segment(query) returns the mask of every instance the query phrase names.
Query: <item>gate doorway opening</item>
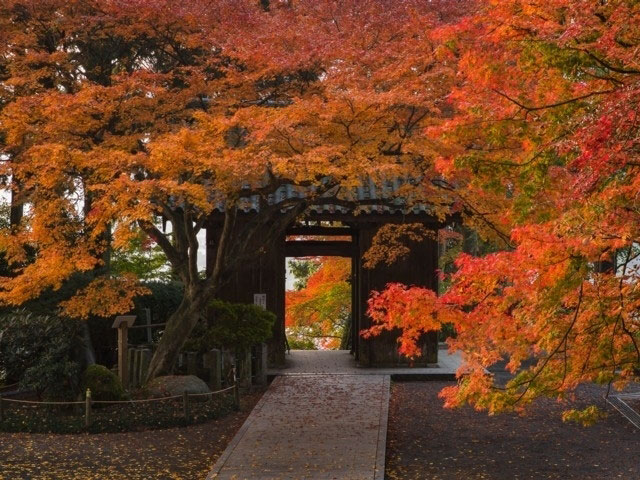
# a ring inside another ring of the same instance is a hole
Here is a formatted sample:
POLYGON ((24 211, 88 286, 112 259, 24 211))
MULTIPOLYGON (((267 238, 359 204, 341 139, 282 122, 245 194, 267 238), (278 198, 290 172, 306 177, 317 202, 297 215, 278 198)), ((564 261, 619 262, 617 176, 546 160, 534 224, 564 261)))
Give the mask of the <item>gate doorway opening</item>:
POLYGON ((288 350, 351 350, 353 321, 353 288, 352 259, 348 257, 328 256, 316 256, 310 257, 286 258, 285 329, 288 350))
MULTIPOLYGON (((272 368, 283 368, 287 363, 287 328, 286 321, 287 259, 340 257, 351 263, 350 278, 351 311, 346 350, 330 351, 306 351, 314 356, 326 354, 341 354, 357 363, 358 367, 424 366, 437 363, 437 334, 426 334, 421 340, 421 356, 415 359, 407 359, 398 352, 398 331, 381 332, 380 336, 365 338, 359 333, 371 327, 372 323, 366 312, 371 292, 383 290, 388 283, 395 282, 437 290, 437 242, 432 238, 426 238, 421 241, 413 241, 406 256, 390 264, 383 263, 370 268, 364 268, 363 255, 371 248, 375 236, 384 225, 422 222, 427 228, 435 230, 440 227, 430 216, 420 209, 410 212, 393 212, 375 208, 358 214, 329 209, 291 222, 284 233, 275 240, 258 247, 254 259, 243 262, 229 274, 229 280, 219 292, 219 298, 236 303, 257 303, 275 314, 276 318, 271 339, 267 343, 268 359, 272 368)), ((215 246, 223 227, 220 217, 213 216, 207 228, 207 245, 215 246)), ((239 231, 254 218, 250 211, 238 218, 235 228, 239 231)), ((207 273, 212 274, 215 256, 207 254, 207 273)))

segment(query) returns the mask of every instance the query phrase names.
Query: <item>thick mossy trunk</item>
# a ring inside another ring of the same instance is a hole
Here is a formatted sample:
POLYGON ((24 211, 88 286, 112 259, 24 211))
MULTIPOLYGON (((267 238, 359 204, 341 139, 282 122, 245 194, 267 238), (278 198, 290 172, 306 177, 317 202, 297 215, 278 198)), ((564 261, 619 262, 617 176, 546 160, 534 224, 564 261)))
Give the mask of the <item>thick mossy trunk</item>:
POLYGON ((146 380, 147 382, 156 377, 170 374, 177 358, 184 344, 203 313, 206 302, 205 295, 201 292, 198 294, 190 294, 185 291, 185 295, 179 307, 171 316, 167 322, 166 327, 150 363, 146 380))

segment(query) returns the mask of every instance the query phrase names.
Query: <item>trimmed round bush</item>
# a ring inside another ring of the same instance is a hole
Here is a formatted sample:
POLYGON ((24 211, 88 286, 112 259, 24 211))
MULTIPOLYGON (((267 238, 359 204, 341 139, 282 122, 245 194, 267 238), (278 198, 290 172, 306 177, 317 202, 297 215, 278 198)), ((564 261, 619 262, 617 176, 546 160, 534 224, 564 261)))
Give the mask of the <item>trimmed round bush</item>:
POLYGON ((90 388, 93 400, 114 401, 125 399, 125 392, 118 376, 104 366, 95 364, 89 366, 85 371, 83 375, 83 387, 86 392, 86 388, 90 388))

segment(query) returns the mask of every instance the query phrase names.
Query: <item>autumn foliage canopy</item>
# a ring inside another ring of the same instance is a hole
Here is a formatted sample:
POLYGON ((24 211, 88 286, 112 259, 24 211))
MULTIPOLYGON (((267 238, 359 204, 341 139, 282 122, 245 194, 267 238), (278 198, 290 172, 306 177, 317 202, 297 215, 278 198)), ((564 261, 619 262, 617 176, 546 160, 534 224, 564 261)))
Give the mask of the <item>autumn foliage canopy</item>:
POLYGON ((443 295, 398 284, 372 298, 370 313, 377 323, 373 330, 402 328, 401 351, 410 356, 419 334, 452 322, 457 332, 450 348, 463 350, 465 361, 459 385, 444 392, 449 406, 467 402, 494 412, 518 407, 543 394, 564 398, 582 382, 597 381, 622 386, 637 376, 640 360, 638 262, 640 230, 640 168, 638 131, 640 4, 634 1, 530 0, 427 1, 413 0, 226 1, 110 0, 101 1, 5 0, 0 2, 0 173, 12 195, 11 225, 1 231, 0 246, 11 272, 0 280, 0 301, 15 306, 63 283, 77 272, 95 272, 95 280, 61 307, 71 316, 110 315, 127 310, 142 289, 135 275, 109 273, 109 250, 127 248, 141 233, 160 246, 186 291, 182 306, 171 319, 150 367, 150 377, 167 371, 205 306, 234 267, 313 205, 330 200, 357 212, 358 206, 350 192, 366 178, 378 182, 400 177, 411 179, 400 193, 409 209, 414 202, 430 204, 436 220, 462 222, 499 251, 483 256, 460 254, 443 295), (209 278, 202 278, 197 265, 198 233, 216 207, 225 219, 209 278), (497 389, 484 369, 505 357, 517 376, 506 388, 497 389), (253 224, 241 231, 234 220, 249 196, 258 196, 262 209, 253 224), (286 183, 306 194, 274 203, 273 193, 286 183), (171 226, 170 234, 161 229, 162 218, 171 226))
MULTIPOLYGON (((639 269, 640 207, 640 153, 638 113, 640 94, 640 3, 631 1, 598 2, 554 0, 544 2, 522 1, 483 1, 474 16, 443 33, 443 41, 457 53, 459 76, 448 98, 453 102, 456 115, 430 131, 451 149, 436 160, 442 177, 459 201, 470 206, 466 223, 500 246, 501 251, 483 256, 460 254, 447 291, 438 298, 428 290, 393 285, 370 301, 370 312, 381 328, 400 327, 404 332, 400 348, 411 356, 418 333, 452 321, 458 334, 449 345, 464 352, 464 375, 458 385, 443 392, 449 406, 467 402, 492 412, 518 408, 540 395, 566 398, 582 382, 597 382, 620 387, 637 378, 640 365, 639 269), (504 388, 497 388, 484 369, 505 358, 508 369, 518 375, 504 388)), ((588 421, 591 411, 566 413, 566 417, 588 421)))
MULTIPOLYGON (((0 4, 0 172, 12 197, 11 226, 2 230, 0 247, 11 272, 0 280, 0 302, 16 306, 62 284, 78 272, 93 272, 96 279, 61 306, 67 315, 85 317, 90 314, 109 316, 130 309, 132 297, 143 292, 135 275, 109 270, 110 251, 129 248, 143 234, 162 249, 175 275, 185 286, 183 303, 168 323, 150 366, 149 377, 168 372, 205 307, 237 264, 249 260, 262 246, 284 232, 286 225, 314 204, 332 202, 356 211, 353 189, 367 179, 380 183, 393 178, 431 179, 437 175, 432 161, 434 144, 424 130, 448 109, 445 97, 455 73, 452 53, 431 37, 431 28, 456 20, 465 6, 443 1, 324 1, 190 0, 182 2, 163 0, 3 0, 0 4), (221 234, 208 246, 213 258, 208 278, 202 278, 198 265, 199 234, 214 209, 223 217, 221 234), (241 226, 236 220, 249 198, 258 198, 259 211, 253 221, 241 226), (296 187, 301 195, 280 201, 273 195, 282 184, 296 187)), ((451 203, 440 187, 427 181, 417 186, 408 184, 403 195, 408 205, 416 201, 432 203, 435 215, 445 216, 451 203)))

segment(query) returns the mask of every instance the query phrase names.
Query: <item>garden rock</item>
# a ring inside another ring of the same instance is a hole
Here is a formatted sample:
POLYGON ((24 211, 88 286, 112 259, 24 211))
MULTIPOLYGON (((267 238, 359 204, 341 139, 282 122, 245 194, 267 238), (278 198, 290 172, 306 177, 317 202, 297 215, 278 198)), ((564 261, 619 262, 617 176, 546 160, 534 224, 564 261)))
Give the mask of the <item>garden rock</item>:
POLYGON ((181 395, 185 392, 192 394, 208 393, 210 390, 204 381, 193 375, 187 375, 181 376, 171 375, 158 377, 152 380, 146 387, 151 398, 159 398, 163 397, 181 395))

